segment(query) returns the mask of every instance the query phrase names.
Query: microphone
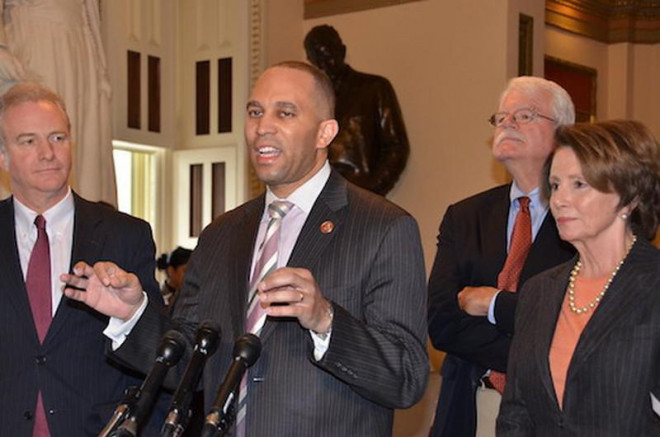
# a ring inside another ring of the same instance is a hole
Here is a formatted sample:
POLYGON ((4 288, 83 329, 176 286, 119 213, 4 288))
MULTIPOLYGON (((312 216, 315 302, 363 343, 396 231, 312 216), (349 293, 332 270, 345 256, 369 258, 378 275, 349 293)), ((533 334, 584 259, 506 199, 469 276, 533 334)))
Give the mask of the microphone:
POLYGON ((163 335, 158 350, 154 365, 148 374, 139 390, 135 404, 127 418, 122 423, 117 430, 110 434, 110 437, 136 437, 138 434, 138 428, 142 426, 154 403, 159 389, 170 367, 174 365, 181 359, 186 347, 186 341, 184 336, 179 332, 175 330, 170 330, 163 335))
POLYGON ((219 333, 220 329, 212 322, 208 320, 201 323, 196 333, 196 338, 192 356, 187 366, 179 385, 174 394, 167 417, 161 431, 161 437, 177 437, 181 436, 187 425, 191 414, 190 407, 192 400, 194 389, 198 381, 204 367, 206 359, 216 351, 220 335, 219 333))
POLYGON ((99 434, 98 437, 108 437, 126 418, 134 407, 136 401, 137 401, 140 392, 138 386, 131 386, 124 390, 124 396, 115 410, 111 418, 99 434))
POLYGON ((214 402, 206 419, 202 432, 201 437, 216 437, 227 430, 231 422, 231 408, 235 391, 239 384, 246 370, 256 362, 260 355, 261 351, 261 342, 259 338, 253 334, 248 333, 241 336, 236 340, 233 351, 234 359, 219 389, 214 402))

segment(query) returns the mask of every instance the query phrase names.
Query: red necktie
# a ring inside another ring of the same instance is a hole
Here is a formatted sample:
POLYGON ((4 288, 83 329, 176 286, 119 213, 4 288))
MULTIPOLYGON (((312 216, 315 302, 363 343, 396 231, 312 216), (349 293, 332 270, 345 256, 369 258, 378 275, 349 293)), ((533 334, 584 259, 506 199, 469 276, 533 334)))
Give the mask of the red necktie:
MULTIPOLYGON (((46 232, 46 221, 42 215, 38 215, 34 222, 37 228, 37 238, 29 260, 26 278, 26 287, 34 322, 40 342, 43 343, 52 319, 52 298, 50 253, 48 236, 46 232)), ((33 431, 33 437, 50 437, 41 392, 39 392, 34 416, 35 420, 33 431)))
POLYGON ((51 268, 49 244, 48 236, 46 232, 46 221, 42 215, 38 215, 34 222, 37 228, 37 239, 35 243, 29 260, 26 278, 26 286, 35 325, 40 342, 43 343, 52 319, 52 305, 51 268))
MULTIPOLYGON (((516 292, 520 274, 532 243, 531 217, 529 207, 530 198, 526 197, 519 197, 519 211, 516 217, 511 238, 509 252, 504 266, 498 277, 498 281, 497 288, 511 292, 516 292)), ((506 380, 504 372, 491 371, 489 377, 490 381, 496 390, 501 394, 503 393, 506 380)))

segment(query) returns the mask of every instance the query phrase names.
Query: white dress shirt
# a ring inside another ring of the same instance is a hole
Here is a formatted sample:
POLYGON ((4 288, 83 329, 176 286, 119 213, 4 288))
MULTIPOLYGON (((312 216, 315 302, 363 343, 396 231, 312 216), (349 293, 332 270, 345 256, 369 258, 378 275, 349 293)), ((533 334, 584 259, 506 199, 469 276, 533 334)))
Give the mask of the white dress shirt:
MULTIPOLYGON (((70 268, 73 234, 74 212, 75 208, 73 196, 69 188, 67 195, 62 200, 42 214, 46 221, 46 231, 49 241, 51 268, 51 277, 52 315, 54 316, 62 298, 64 285, 58 277, 63 273, 68 273, 70 268)), ((21 266, 25 281, 30 257, 37 238, 37 230, 34 221, 38 213, 24 205, 15 197, 13 197, 16 238, 21 266)))
MULTIPOLYGON (((260 222, 254 250, 251 270, 254 269, 259 252, 258 248, 264 238, 269 217, 266 206, 275 200, 287 200, 294 205, 283 219, 281 225, 277 268, 282 267, 287 264, 301 230, 313 206, 329 178, 331 171, 329 163, 327 160, 323 167, 311 178, 290 195, 287 199, 278 199, 268 187, 266 194, 264 212, 260 222)), ((111 317, 108 326, 104 332, 107 337, 111 339, 113 349, 119 348, 145 310, 147 303, 146 293, 142 305, 136 312, 132 318, 125 322, 119 319, 111 317)), ((327 350, 330 340, 331 334, 323 338, 312 331, 310 331, 315 346, 314 353, 316 359, 320 360, 327 350)))

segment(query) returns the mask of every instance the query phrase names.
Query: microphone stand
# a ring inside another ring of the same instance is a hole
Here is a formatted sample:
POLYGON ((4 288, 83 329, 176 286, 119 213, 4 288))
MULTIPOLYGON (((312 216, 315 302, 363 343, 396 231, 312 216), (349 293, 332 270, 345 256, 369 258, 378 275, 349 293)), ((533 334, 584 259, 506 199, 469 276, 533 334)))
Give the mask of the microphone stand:
POLYGON ((140 395, 140 389, 136 386, 130 386, 125 390, 124 395, 119 405, 115 410, 111 418, 99 434, 98 437, 109 437, 128 416, 133 409, 140 395))

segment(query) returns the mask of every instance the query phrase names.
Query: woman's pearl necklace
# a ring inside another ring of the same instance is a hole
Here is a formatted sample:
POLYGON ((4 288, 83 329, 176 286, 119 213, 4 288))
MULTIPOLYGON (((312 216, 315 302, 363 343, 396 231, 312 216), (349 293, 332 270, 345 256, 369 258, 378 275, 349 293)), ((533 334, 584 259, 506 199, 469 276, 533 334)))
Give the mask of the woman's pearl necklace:
POLYGON ((637 239, 637 238, 634 234, 632 241, 626 253, 619 263, 613 271, 602 290, 596 297, 594 300, 587 305, 578 308, 575 303, 575 281, 581 269, 582 265, 580 260, 577 261, 570 274, 568 288, 568 301, 569 309, 574 313, 579 315, 581 314, 585 314, 597 306, 607 291, 631 250, 637 239))

